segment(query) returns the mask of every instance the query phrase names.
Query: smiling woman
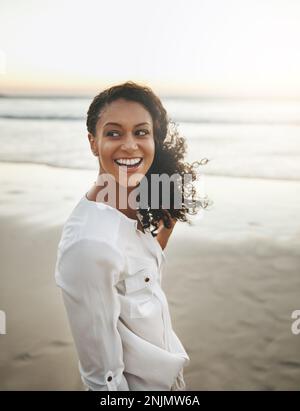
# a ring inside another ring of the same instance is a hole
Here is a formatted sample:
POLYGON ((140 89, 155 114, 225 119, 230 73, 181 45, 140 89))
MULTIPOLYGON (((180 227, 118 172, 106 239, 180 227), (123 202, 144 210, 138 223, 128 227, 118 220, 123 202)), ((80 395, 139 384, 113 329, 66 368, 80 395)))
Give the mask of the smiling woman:
MULTIPOLYGON (((126 188, 126 195, 130 195, 134 189, 154 174, 165 173, 170 176, 175 172, 182 176, 188 171, 196 178, 195 166, 184 163, 185 141, 175 133, 168 133, 168 120, 166 112, 157 96, 149 89, 132 82, 128 82, 104 91, 95 97, 89 108, 87 119, 88 137, 93 154, 99 158, 98 182, 82 197, 65 224, 59 245, 55 273, 56 283, 61 289, 79 359, 79 368, 82 380, 88 390, 184 390, 183 369, 191 360, 173 329, 167 299, 161 285, 161 277, 166 258, 164 250, 177 220, 187 221, 186 215, 190 210, 184 205, 178 209, 171 205, 170 209, 158 208, 139 208, 139 200, 134 204, 138 207, 120 207, 120 197, 118 193, 116 204, 110 206, 101 195, 105 191, 104 177, 109 176, 118 190, 126 188), (134 185, 127 183, 134 177, 134 185), (151 233, 150 225, 156 227, 151 233)), ((192 209, 196 207, 196 201, 192 192, 192 209)))
MULTIPOLYGON (((101 176, 106 173, 113 176, 118 185, 126 185, 128 196, 134 187, 128 187, 128 174, 136 173, 134 180, 137 185, 143 181, 147 187, 148 207, 139 207, 138 213, 145 228, 153 227, 153 236, 158 235, 157 231, 160 227, 171 228, 177 220, 188 222, 187 214, 196 214, 200 207, 204 208, 209 204, 196 198, 197 192, 193 183, 197 177, 196 168, 200 163, 188 164, 184 159, 187 148, 185 139, 179 135, 175 126, 170 120, 160 100, 149 88, 140 86, 131 81, 104 91, 95 97, 88 111, 87 126, 89 132, 88 136, 92 152, 99 157, 99 169, 98 184, 92 188, 89 194, 94 200, 103 187, 101 176), (170 208, 163 207, 161 196, 153 188, 152 175, 165 175, 170 179, 176 175, 182 202, 182 207, 176 207, 175 202, 176 186, 170 193, 170 208), (183 180, 188 174, 191 180, 189 190, 183 187, 183 180), (154 194, 158 197, 159 207, 152 207, 152 198, 154 194), (120 173, 123 178, 123 184, 120 180, 120 173)), ((123 207, 123 213, 132 218, 137 218, 136 209, 123 207)), ((118 209, 119 197, 119 190, 116 194, 116 205, 118 209)))
MULTIPOLYGON (((150 113, 140 104, 134 101, 129 101, 123 98, 118 98, 102 108, 98 107, 98 119, 96 124, 89 131, 88 135, 94 155, 99 156, 99 175, 110 174, 119 185, 120 183, 120 166, 123 170, 125 175, 137 172, 140 178, 136 181, 140 181, 150 168, 154 158, 155 147, 153 133, 153 125, 150 113), (109 120, 118 118, 118 122, 109 120)), ((132 216, 135 210, 125 209, 125 215, 132 216)), ((115 207, 119 208, 118 201, 115 207)), ((126 177, 125 183, 129 182, 126 177)))

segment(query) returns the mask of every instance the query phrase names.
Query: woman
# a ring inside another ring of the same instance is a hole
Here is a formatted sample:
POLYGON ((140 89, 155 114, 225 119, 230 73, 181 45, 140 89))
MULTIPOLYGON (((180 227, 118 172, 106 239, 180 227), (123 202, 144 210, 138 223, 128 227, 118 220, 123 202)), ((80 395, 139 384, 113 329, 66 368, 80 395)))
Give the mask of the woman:
POLYGON ((87 390, 182 390, 186 387, 183 377, 183 369, 191 360, 172 328, 167 299, 161 287, 161 276, 166 257, 164 251, 177 220, 188 222, 187 213, 195 210, 200 203, 194 199, 195 191, 192 183, 188 207, 184 201, 176 208, 174 193, 180 193, 183 201, 183 188, 177 180, 170 195, 168 208, 164 207, 158 191, 153 190, 152 176, 164 173, 168 176, 190 174, 193 182, 196 177, 195 166, 183 162, 186 147, 184 139, 169 129, 170 122, 160 100, 150 89, 130 81, 107 89, 95 97, 88 110, 87 121, 88 136, 92 152, 99 160, 99 171, 97 182, 82 197, 65 223, 58 249, 55 275, 56 283, 62 290, 62 295, 78 355, 81 378, 87 390), (159 207, 153 207, 151 201, 155 196, 159 207), (133 191, 143 186, 137 196, 132 196, 133 191), (140 205, 146 202, 146 208, 140 205), (124 205, 124 199, 129 201, 124 205))

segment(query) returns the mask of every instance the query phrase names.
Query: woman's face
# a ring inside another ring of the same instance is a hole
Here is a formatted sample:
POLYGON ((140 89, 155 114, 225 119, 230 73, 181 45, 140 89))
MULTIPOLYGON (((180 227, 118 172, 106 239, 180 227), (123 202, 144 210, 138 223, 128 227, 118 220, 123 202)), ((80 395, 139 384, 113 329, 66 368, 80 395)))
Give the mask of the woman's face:
POLYGON ((96 132, 94 137, 90 132, 88 136, 93 153, 99 156, 99 160, 101 173, 107 173, 113 176, 118 183, 120 175, 127 180, 139 182, 149 169, 153 161, 155 152, 155 148, 153 132, 153 123, 151 115, 141 104, 121 98, 112 102, 101 111, 96 127, 96 132))

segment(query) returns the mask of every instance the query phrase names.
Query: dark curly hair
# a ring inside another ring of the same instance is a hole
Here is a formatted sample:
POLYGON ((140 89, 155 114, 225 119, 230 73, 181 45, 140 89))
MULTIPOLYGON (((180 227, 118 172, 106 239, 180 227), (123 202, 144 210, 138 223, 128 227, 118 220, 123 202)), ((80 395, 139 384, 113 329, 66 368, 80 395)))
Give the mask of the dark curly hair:
MULTIPOLYGON (((149 204, 151 204, 151 174, 165 174, 170 177, 175 174, 180 175, 181 183, 176 188, 176 182, 170 192, 170 206, 167 210, 172 218, 179 221, 191 223, 186 214, 196 214, 200 208, 206 208, 211 202, 205 197, 201 199, 196 197, 197 194, 194 182, 197 178, 197 167, 207 163, 208 159, 202 159, 191 164, 183 161, 187 150, 187 145, 184 137, 179 135, 176 124, 168 117, 167 113, 160 100, 149 87, 143 86, 131 81, 125 83, 110 87, 97 95, 93 100, 88 110, 86 123, 88 131, 95 136, 96 130, 96 126, 101 110, 110 103, 120 98, 140 103, 148 110, 152 117, 154 133, 155 152, 153 162, 145 176, 148 184, 148 194, 149 204), (174 207, 174 191, 179 187, 182 203, 182 208, 174 207), (189 185, 183 183, 184 175, 190 174, 191 178, 189 185)), ((144 228, 155 227, 151 232, 155 238, 159 222, 162 218, 165 227, 170 228, 171 224, 168 214, 162 206, 161 198, 159 198, 159 208, 152 209, 138 208, 138 213, 142 224, 144 228)))

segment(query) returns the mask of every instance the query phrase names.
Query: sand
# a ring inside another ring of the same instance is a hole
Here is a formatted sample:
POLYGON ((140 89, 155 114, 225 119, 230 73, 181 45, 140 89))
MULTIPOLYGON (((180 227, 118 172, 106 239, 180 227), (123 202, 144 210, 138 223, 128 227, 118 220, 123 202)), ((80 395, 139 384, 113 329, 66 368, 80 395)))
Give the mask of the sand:
MULTIPOLYGON (((166 250, 167 262, 164 272, 162 285, 169 301, 173 326, 191 358, 191 363, 185 370, 185 379, 188 390, 237 390, 246 389, 269 390, 300 389, 300 336, 291 332, 291 313, 300 308, 300 221, 298 214, 300 207, 300 183, 295 181, 234 178, 205 176, 205 188, 215 205, 191 225, 177 223, 166 250)), ((60 292, 54 281, 54 270, 57 246, 63 223, 84 192, 95 182, 96 171, 60 169, 43 165, 0 163, 1 198, 0 207, 1 240, 0 309, 5 311, 7 324, 6 334, 0 336, 0 390, 83 390, 77 366, 77 357, 60 292)))

